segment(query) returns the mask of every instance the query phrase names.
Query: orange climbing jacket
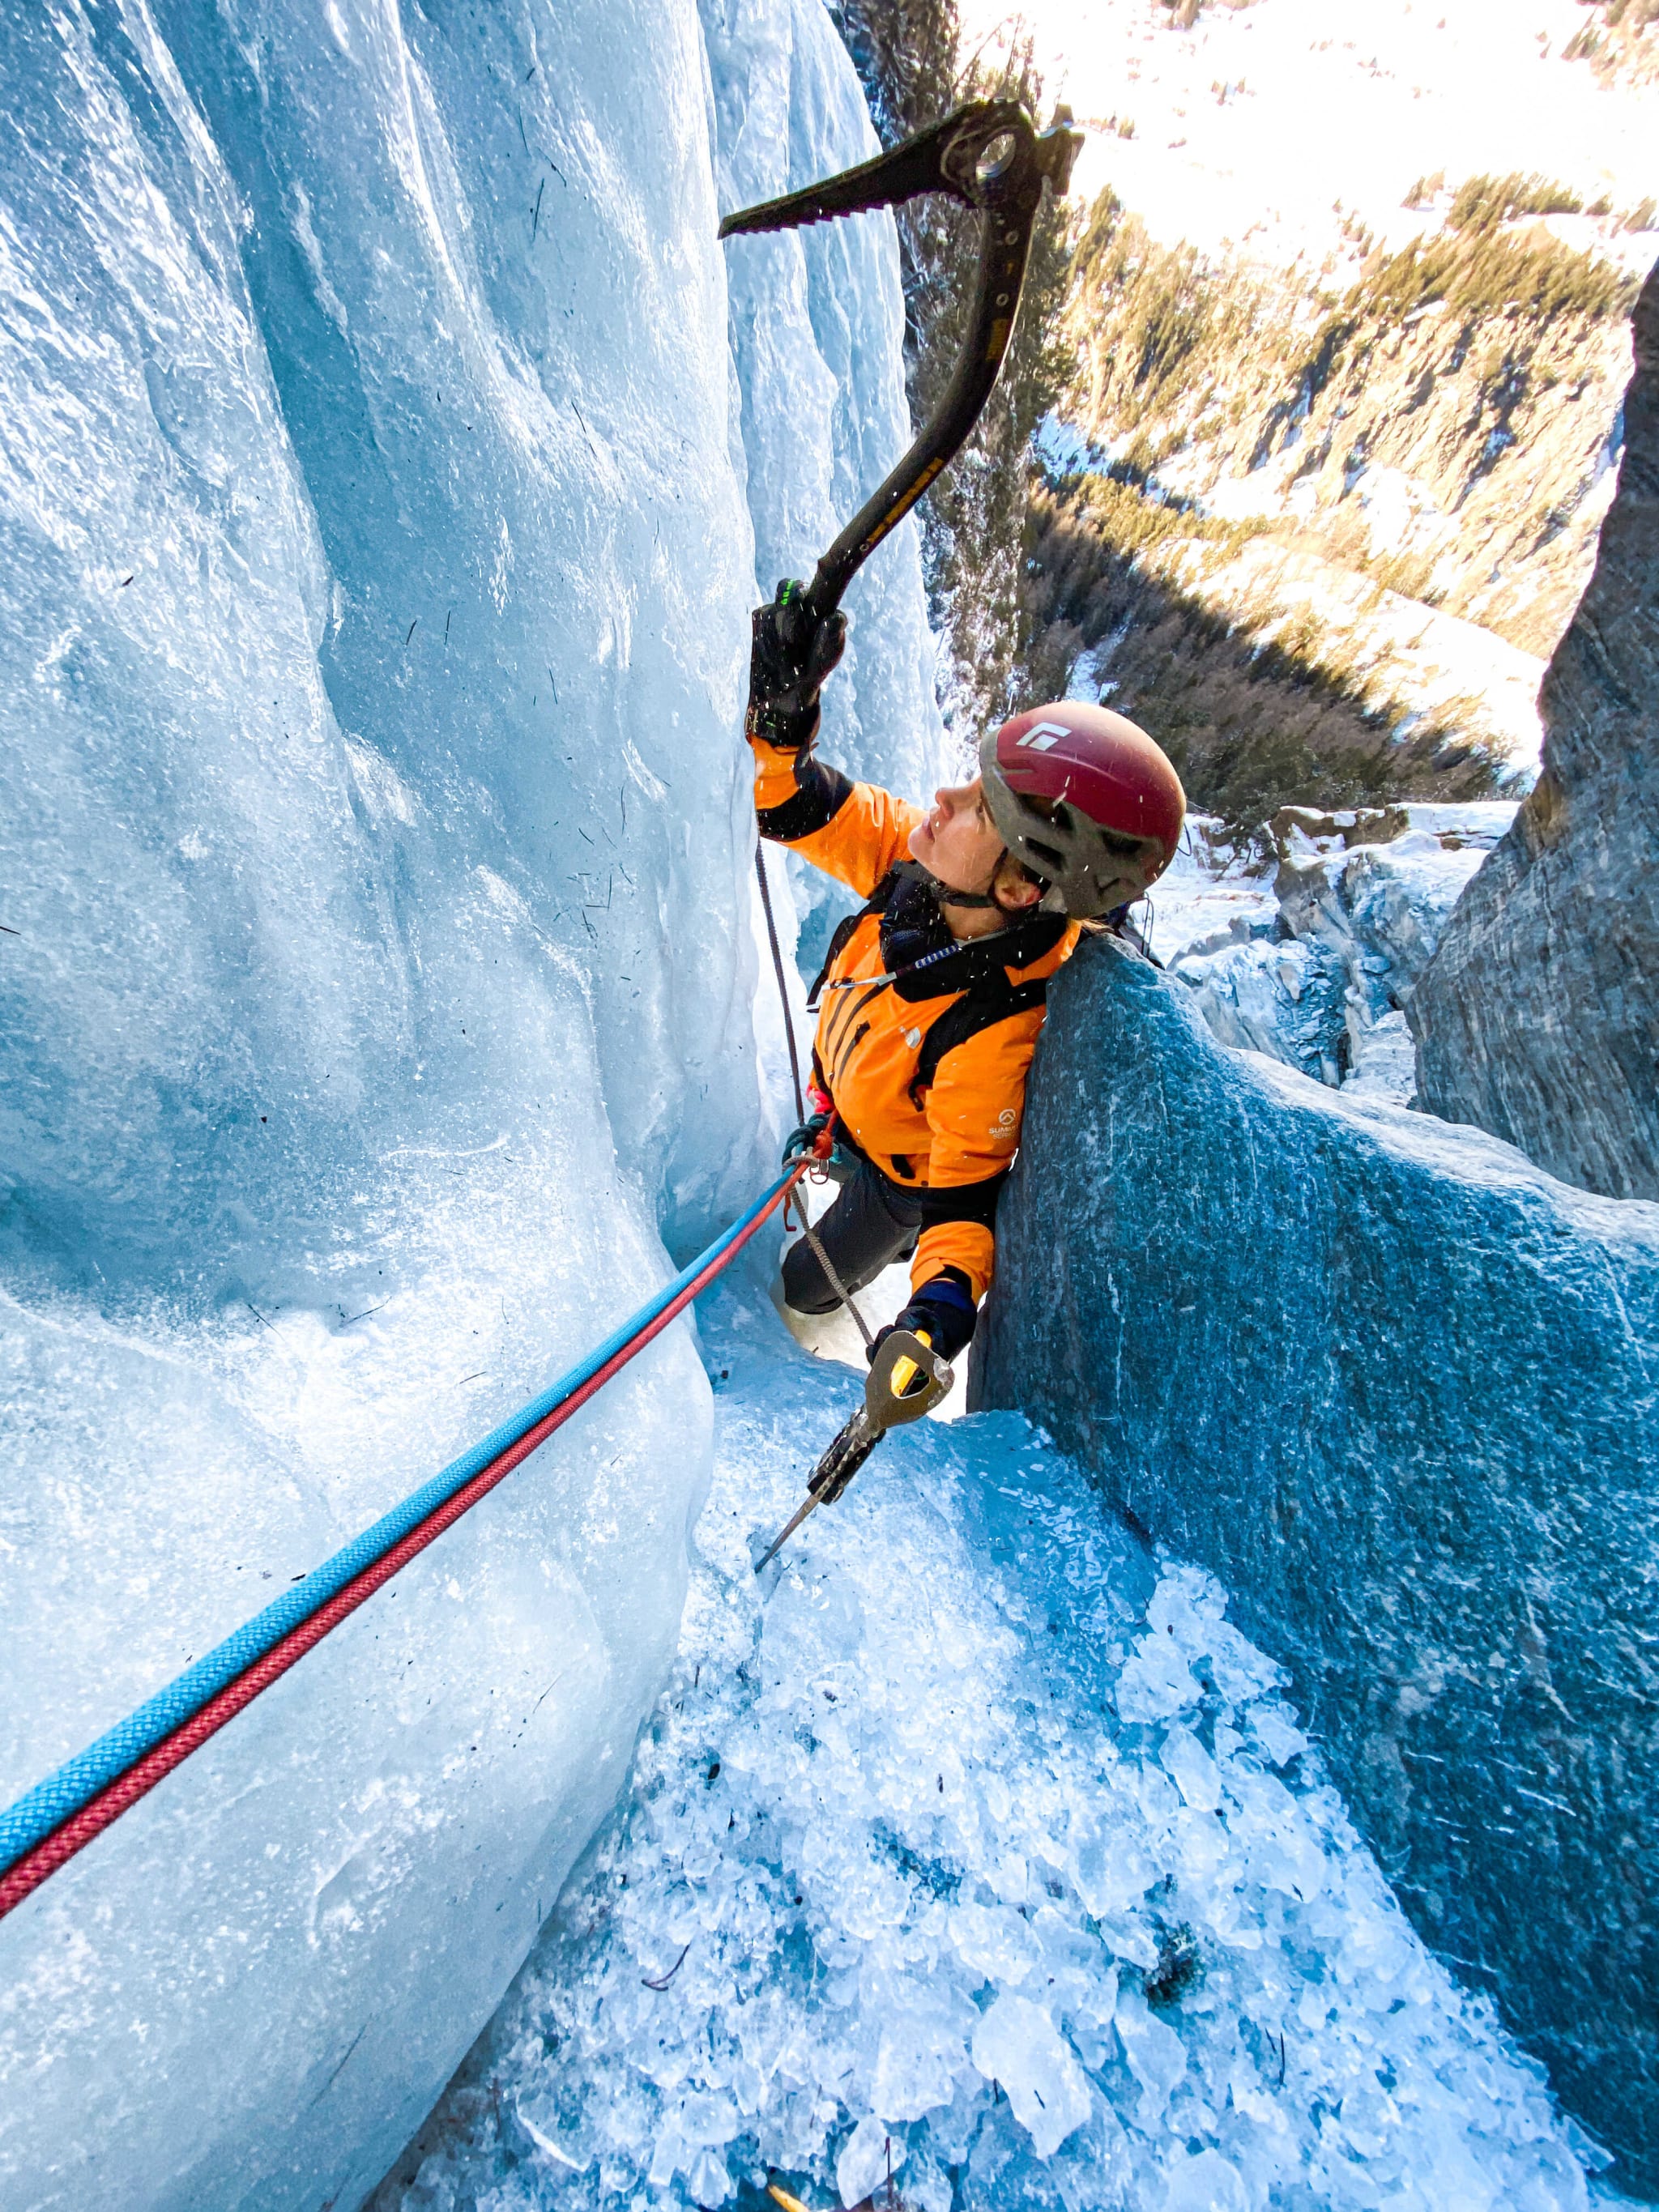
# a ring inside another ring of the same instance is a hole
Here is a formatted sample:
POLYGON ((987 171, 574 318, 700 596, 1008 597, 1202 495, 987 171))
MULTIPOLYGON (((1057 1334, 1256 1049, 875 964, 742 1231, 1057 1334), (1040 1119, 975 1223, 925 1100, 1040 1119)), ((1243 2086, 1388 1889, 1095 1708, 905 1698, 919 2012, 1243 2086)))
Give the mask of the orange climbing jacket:
POLYGON ((1021 918, 1005 933, 952 946, 944 936, 923 967, 914 965, 926 943, 895 925, 915 901, 908 842, 925 811, 793 750, 751 738, 757 763, 755 797, 762 836, 788 846, 848 885, 867 902, 836 930, 813 995, 820 1006, 813 1073, 856 1147, 893 1184, 918 1196, 923 1224, 910 1274, 916 1290, 950 1267, 962 1271, 977 1301, 992 1278, 995 1205, 1018 1144, 1027 1073, 1044 1017, 1047 982, 1076 945, 1079 925, 1046 912, 1021 918))

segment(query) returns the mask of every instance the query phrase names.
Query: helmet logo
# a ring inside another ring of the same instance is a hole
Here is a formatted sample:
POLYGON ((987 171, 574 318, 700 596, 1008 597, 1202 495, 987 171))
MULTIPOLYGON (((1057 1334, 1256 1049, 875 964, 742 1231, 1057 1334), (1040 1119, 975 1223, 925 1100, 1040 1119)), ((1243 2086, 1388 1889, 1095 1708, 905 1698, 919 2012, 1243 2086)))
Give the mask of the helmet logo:
POLYGON ((1036 725, 1017 741, 1017 749, 1030 749, 1045 751, 1053 748, 1058 740, 1071 734, 1066 726, 1052 722, 1043 722, 1036 725))

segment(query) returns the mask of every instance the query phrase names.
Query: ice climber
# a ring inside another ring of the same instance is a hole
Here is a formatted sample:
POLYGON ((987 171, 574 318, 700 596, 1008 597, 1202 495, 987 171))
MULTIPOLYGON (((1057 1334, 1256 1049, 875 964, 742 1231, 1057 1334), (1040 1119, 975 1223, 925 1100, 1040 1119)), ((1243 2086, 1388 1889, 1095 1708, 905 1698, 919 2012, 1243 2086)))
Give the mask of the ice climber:
MULTIPOLYGON (((1019 1140, 1026 1077, 1045 1012, 1046 984, 1074 948, 1083 922, 1115 915, 1145 892, 1175 855, 1185 803, 1175 769, 1155 743, 1127 719, 1097 706, 1065 701, 1022 713, 981 739, 977 779, 938 793, 931 811, 845 775, 815 757, 821 686, 842 657, 846 623, 839 613, 816 623, 793 583, 754 616, 746 734, 754 752, 759 830, 848 884, 866 902, 836 928, 812 997, 820 1007, 812 1061, 812 1117, 789 1139, 786 1164, 811 1147, 832 1115, 841 1194, 816 1228, 830 1262, 849 1292, 866 1285, 889 1263, 911 1254, 911 1298, 895 1325, 922 1333, 947 1360, 968 1345, 993 1269, 996 1205, 1019 1140)), ((787 1253, 782 1285, 787 1306, 806 1315, 830 1311, 838 1296, 805 1239, 787 1253)))

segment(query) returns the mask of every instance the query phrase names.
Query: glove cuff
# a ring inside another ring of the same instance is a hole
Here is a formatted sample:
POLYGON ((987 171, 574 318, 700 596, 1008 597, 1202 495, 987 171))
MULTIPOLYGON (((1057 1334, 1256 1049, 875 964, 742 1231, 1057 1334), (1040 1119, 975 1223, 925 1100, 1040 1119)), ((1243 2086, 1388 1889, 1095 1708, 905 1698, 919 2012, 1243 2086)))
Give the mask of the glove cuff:
POLYGON ((821 720, 821 709, 816 702, 803 709, 789 712, 770 703, 750 702, 745 714, 745 737, 752 742, 763 742, 779 750, 803 752, 810 750, 816 741, 821 720))
POLYGON ((946 1268, 915 1291, 901 1320, 908 1319, 909 1325, 927 1328, 936 1351, 945 1359, 954 1359, 969 1344, 976 1326, 977 1309, 968 1279, 958 1269, 946 1268))

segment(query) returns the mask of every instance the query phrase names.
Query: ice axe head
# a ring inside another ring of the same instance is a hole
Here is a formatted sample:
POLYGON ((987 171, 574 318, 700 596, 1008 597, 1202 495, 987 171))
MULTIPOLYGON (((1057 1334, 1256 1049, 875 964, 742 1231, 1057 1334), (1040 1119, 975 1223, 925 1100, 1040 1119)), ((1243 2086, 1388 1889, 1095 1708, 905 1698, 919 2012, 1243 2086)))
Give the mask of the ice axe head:
POLYGON ((1063 196, 1082 140, 1067 108, 1058 108, 1051 129, 1040 135, 1022 102, 999 100, 963 102, 934 125, 888 152, 815 185, 729 216, 720 223, 720 236, 779 230, 897 204, 929 192, 945 192, 973 209, 1029 213, 1036 208, 1045 179, 1063 196))
POLYGON ((969 101, 895 149, 817 184, 728 216, 720 224, 720 237, 783 230, 846 215, 897 205, 923 194, 941 192, 978 211, 981 220, 974 297, 964 320, 958 361, 934 412, 910 447, 820 558, 805 594, 809 611, 820 622, 838 608, 852 576, 937 478, 970 434, 996 379, 1011 341, 1044 185, 1063 196, 1082 140, 1066 108, 1058 109, 1051 129, 1040 136, 1026 108, 1015 100, 969 101))
POLYGON ((875 1352, 866 1384, 866 1408, 871 1425, 878 1431, 918 1419, 942 1401, 954 1384, 954 1370, 933 1351, 924 1334, 895 1328, 881 1339, 875 1352))

